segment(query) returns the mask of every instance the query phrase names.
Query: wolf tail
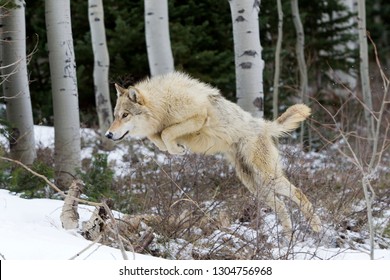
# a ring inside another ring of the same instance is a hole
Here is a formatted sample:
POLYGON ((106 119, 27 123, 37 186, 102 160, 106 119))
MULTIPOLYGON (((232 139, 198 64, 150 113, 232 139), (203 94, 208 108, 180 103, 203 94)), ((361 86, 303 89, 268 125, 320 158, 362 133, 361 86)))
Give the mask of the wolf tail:
POLYGON ((270 123, 270 134, 274 137, 280 137, 296 129, 300 124, 300 122, 304 121, 311 113, 311 109, 307 106, 303 104, 297 104, 290 107, 280 116, 277 119, 270 123))

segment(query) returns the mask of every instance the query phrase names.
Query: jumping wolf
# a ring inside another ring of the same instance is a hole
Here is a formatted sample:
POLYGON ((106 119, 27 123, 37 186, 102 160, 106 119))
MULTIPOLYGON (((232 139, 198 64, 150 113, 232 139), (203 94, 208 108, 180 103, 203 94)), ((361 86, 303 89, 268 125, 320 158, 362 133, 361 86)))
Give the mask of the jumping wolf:
POLYGON ((292 232, 292 225, 289 214, 284 203, 276 195, 286 196, 297 204, 315 232, 320 232, 321 224, 319 217, 315 214, 311 203, 299 188, 295 187, 285 176, 282 170, 278 151, 272 138, 277 138, 290 132, 298 127, 301 121, 305 120, 311 113, 310 108, 303 104, 293 105, 274 121, 269 121, 253 117, 234 103, 229 101, 222 96, 218 89, 194 79, 183 73, 175 72, 146 79, 126 89, 116 84, 117 96, 117 101, 114 113, 115 119, 105 135, 114 141, 119 141, 128 135, 146 137, 152 141, 160 150, 167 151, 171 154, 182 155, 187 149, 195 153, 206 154, 222 153, 235 168, 237 176, 250 191, 257 197, 263 199, 266 204, 276 212, 285 232, 292 232))

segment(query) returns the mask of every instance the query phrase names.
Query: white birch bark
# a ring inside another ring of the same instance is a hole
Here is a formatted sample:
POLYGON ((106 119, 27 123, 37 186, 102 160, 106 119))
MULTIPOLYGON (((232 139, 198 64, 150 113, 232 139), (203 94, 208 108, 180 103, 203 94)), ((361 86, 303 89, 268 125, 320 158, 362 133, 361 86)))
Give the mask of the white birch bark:
POLYGON ((168 5, 167 0, 144 0, 145 8, 145 31, 147 50, 150 71, 152 76, 168 73, 174 71, 174 64, 170 40, 169 28, 168 5))
POLYGON ((28 165, 33 163, 36 156, 33 120, 26 60, 26 43, 25 20, 25 1, 21 0, 12 0, 16 7, 6 10, 3 7, 2 20, 1 44, 2 52, 2 64, 3 86, 4 98, 7 105, 7 119, 12 127, 12 133, 10 141, 10 149, 12 158, 16 159, 28 165))
POLYGON ((283 35, 283 13, 281 0, 276 0, 277 1, 278 21, 278 35, 275 53, 275 69, 273 87, 273 118, 275 119, 279 116, 278 107, 279 87, 280 75, 280 71, 281 67, 280 62, 281 51, 283 35))
POLYGON ((240 107, 249 112, 256 117, 263 117, 264 114, 263 109, 264 92, 263 91, 263 76, 264 62, 261 54, 262 50, 260 42, 260 36, 258 16, 260 3, 260 0, 229 0, 232 17, 235 59, 236 79, 236 91, 237 103, 240 107))
POLYGON ((359 46, 360 70, 360 76, 362 88, 363 101, 365 105, 364 113, 365 116, 370 137, 373 137, 375 133, 374 119, 372 114, 373 110, 372 97, 370 84, 369 69, 368 49, 366 23, 366 13, 365 0, 357 0, 358 14, 358 19, 357 17, 358 24, 359 46))
POLYGON ((113 146, 113 141, 110 140, 104 135, 113 120, 112 113, 112 108, 109 90, 109 82, 108 78, 109 74, 109 56, 107 46, 104 22, 104 13, 102 0, 88 0, 89 10, 88 12, 89 16, 89 21, 91 32, 92 45, 94 56, 94 72, 93 70, 94 85, 96 108, 98 116, 99 126, 102 144, 107 149, 111 149, 113 146))
POLYGON ((55 151, 54 155, 56 176, 56 180, 58 185, 63 188, 68 188, 73 180, 73 177, 80 166, 80 127, 76 67, 71 26, 70 9, 70 0, 45 0, 45 11, 49 56, 50 70, 52 86, 53 104, 55 135, 55 151))

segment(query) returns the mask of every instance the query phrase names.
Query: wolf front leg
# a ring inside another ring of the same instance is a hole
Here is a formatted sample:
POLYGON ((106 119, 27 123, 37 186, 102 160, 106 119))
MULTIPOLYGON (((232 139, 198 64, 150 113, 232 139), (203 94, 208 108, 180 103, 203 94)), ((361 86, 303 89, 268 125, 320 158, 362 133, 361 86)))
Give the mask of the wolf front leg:
POLYGON ((152 141, 159 149, 159 150, 163 151, 167 151, 167 148, 163 141, 161 137, 161 133, 158 133, 148 136, 148 139, 152 141))
POLYGON ((161 136, 162 139, 167 148, 168 152, 171 154, 177 154, 181 155, 185 153, 185 148, 177 142, 177 139, 182 136, 198 131, 202 128, 205 123, 207 119, 207 115, 206 110, 203 114, 199 114, 192 117, 184 121, 166 128, 162 131, 161 136))

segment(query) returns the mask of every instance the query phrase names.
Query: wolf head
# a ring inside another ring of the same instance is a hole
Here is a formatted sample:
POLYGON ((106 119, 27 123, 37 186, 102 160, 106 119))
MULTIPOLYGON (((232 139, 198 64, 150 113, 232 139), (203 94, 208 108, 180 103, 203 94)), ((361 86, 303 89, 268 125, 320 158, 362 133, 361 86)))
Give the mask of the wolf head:
POLYGON ((115 86, 117 93, 117 100, 114 112, 114 120, 110 127, 106 133, 106 137, 115 141, 120 141, 128 135, 137 136, 147 136, 148 128, 148 120, 150 119, 150 115, 146 105, 146 101, 138 89, 131 87, 127 89, 123 88, 116 84, 115 86))

